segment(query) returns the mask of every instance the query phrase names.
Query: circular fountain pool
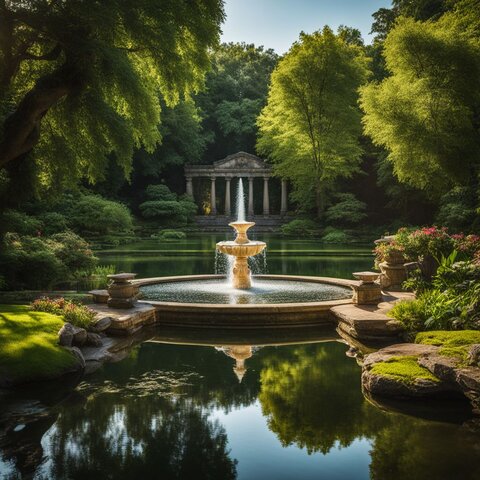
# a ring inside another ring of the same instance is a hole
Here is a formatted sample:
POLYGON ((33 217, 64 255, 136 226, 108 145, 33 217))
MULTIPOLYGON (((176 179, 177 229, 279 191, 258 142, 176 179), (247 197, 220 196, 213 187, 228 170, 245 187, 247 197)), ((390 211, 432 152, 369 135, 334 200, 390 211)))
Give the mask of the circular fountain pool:
POLYGON ((193 276, 163 277, 140 279, 134 282, 140 289, 142 298, 141 303, 153 305, 156 310, 156 321, 163 326, 172 326, 230 328, 261 328, 329 325, 333 324, 330 309, 335 306, 352 303, 352 291, 350 287, 359 282, 351 280, 323 277, 271 275, 257 275, 253 277, 253 288, 245 290, 234 289, 229 285, 224 275, 197 275, 193 276))
POLYGON ((169 282, 144 286, 140 288, 143 299, 165 302, 215 304, 274 304, 316 302, 351 298, 351 289, 342 286, 308 281, 283 280, 259 278, 254 278, 251 289, 235 289, 223 278, 214 278, 200 281, 187 281, 169 282))

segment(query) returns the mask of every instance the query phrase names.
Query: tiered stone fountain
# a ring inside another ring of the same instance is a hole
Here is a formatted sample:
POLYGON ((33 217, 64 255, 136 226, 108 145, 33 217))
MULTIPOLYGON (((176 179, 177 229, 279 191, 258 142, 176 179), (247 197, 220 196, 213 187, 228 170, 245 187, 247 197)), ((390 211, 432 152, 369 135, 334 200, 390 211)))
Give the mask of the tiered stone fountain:
POLYGON ((216 246, 217 250, 223 253, 234 257, 232 273, 232 286, 237 289, 250 289, 252 285, 251 280, 251 272, 248 263, 248 257, 254 256, 262 252, 266 246, 266 242, 256 241, 250 241, 247 235, 247 230, 256 224, 253 222, 237 221, 229 224, 236 232, 236 237, 234 241, 226 241, 218 242, 216 246))
POLYGON ((352 303, 352 293, 349 287, 356 286, 358 282, 334 278, 279 275, 254 275, 252 284, 252 275, 248 263, 248 259, 263 252, 266 248, 266 243, 261 241, 253 241, 248 238, 247 231, 256 224, 246 220, 243 184, 240 178, 237 194, 237 220, 229 224, 236 231, 236 238, 232 241, 221 241, 216 244, 217 251, 233 259, 227 275, 201 275, 176 277, 161 277, 137 280, 133 283, 139 287, 143 296, 143 303, 149 303, 155 307, 158 319, 164 326, 251 328, 279 326, 314 326, 331 324, 330 308, 337 305, 352 303))

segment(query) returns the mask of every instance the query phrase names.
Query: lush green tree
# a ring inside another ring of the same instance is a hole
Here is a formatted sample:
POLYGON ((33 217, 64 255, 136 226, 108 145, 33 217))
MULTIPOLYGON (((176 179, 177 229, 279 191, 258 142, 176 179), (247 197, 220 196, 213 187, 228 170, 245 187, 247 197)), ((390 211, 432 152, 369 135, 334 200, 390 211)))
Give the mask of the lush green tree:
POLYGON ((140 146, 151 152, 161 138, 159 95, 169 106, 200 88, 209 62, 207 50, 216 44, 224 14, 222 0, 135 0, 73 1, 63 2, 39 0, 21 1, 1 0, 0 9, 0 167, 10 166, 14 171, 30 153, 43 184, 70 183, 82 175, 92 181, 101 178, 110 155, 115 152, 116 161, 126 174, 130 173, 133 151, 140 146))
POLYGON ((365 203, 360 201, 352 193, 335 194, 335 202, 326 210, 326 214, 325 216, 328 223, 333 226, 350 227, 357 225, 367 218, 365 203))
POLYGON ((478 228, 479 219, 475 211, 475 205, 477 197, 476 193, 473 189, 466 187, 456 187, 441 197, 440 202, 440 207, 436 217, 436 223, 448 227, 451 232, 467 232, 472 230, 476 227, 478 228))
POLYGON ((367 78, 367 61, 362 48, 344 39, 344 34, 335 35, 327 26, 322 31, 309 35, 302 33, 299 39, 280 62, 272 75, 268 101, 258 120, 260 131, 257 147, 260 153, 269 157, 274 163, 276 173, 283 178, 291 179, 294 189, 293 196, 300 203, 307 206, 315 204, 319 218, 323 214, 327 189, 339 178, 351 176, 357 169, 362 150, 358 142, 361 131, 361 114, 357 106, 358 88, 367 78))
POLYGON ((480 162, 479 147, 480 143, 478 110, 480 106, 480 89, 478 81, 480 70, 479 2, 475 0, 465 0, 457 3, 454 10, 443 15, 439 20, 423 22, 408 18, 400 18, 388 35, 385 44, 386 65, 391 75, 380 83, 372 83, 362 89, 361 103, 365 113, 364 121, 365 131, 375 143, 388 149, 388 160, 393 163, 395 173, 401 181, 434 194, 439 194, 454 184, 464 184, 477 175, 480 162))
POLYGON ((138 184, 141 177, 147 178, 151 181, 159 178, 166 168, 174 166, 182 167, 186 163, 199 163, 205 149, 206 140, 201 127, 201 120, 198 109, 192 99, 187 99, 172 107, 163 106, 162 122, 159 127, 162 141, 152 154, 143 148, 134 154, 133 173, 133 184, 138 184))
POLYGON ((201 163, 211 163, 239 150, 254 152, 257 130, 256 119, 266 102, 270 75, 278 60, 278 56, 273 50, 256 47, 252 44, 225 43, 211 53, 212 63, 212 70, 207 74, 205 90, 196 97, 196 101, 202 112, 204 134, 209 143, 201 163))

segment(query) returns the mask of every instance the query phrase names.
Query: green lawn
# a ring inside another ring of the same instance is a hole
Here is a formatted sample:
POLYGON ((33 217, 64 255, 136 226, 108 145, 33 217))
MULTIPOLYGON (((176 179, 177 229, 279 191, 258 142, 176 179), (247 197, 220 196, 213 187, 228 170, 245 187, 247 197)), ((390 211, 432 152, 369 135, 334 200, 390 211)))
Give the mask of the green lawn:
POLYGON ((61 317, 43 312, 32 311, 27 305, 0 305, 0 375, 16 382, 26 381, 57 376, 76 362, 72 355, 57 344, 58 339, 57 334, 63 323, 61 317))

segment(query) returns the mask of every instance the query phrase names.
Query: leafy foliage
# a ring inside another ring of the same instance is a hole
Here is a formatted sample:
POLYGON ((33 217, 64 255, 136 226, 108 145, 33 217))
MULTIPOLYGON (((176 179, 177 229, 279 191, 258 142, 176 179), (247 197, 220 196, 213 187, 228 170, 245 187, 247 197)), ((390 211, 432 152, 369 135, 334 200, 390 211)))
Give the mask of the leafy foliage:
POLYGON ((146 195, 149 199, 141 204, 139 208, 144 218, 149 219, 155 219, 159 221, 161 225, 181 226, 185 225, 190 221, 197 211, 197 207, 192 198, 186 195, 178 196, 170 191, 166 185, 150 185, 146 190, 146 195))
POLYGON ((0 267, 6 278, 6 287, 13 289, 31 288, 36 289, 47 289, 59 282, 74 278, 78 274, 91 270, 97 261, 87 243, 83 239, 72 232, 64 232, 48 237, 41 237, 23 236, 13 233, 6 234, 4 238, 0 256, 0 267))
POLYGON ((309 35, 302 33, 299 40, 281 60, 272 75, 267 106, 263 109, 258 121, 260 132, 257 147, 261 154, 268 156, 274 163, 275 169, 280 177, 291 179, 294 187, 293 197, 304 206, 316 205, 318 217, 323 213, 326 189, 338 178, 351 176, 357 169, 361 151, 358 139, 361 132, 360 113, 356 106, 358 97, 357 90, 367 77, 367 61, 362 48, 346 42, 341 34, 337 36, 326 26, 322 31, 309 35))
POLYGON ((336 194, 337 202, 327 209, 325 217, 327 221, 330 225, 349 227, 357 225, 364 220, 368 216, 365 212, 366 208, 366 204, 357 199, 353 194, 349 193, 336 194))
POLYGON ((54 314, 63 316, 64 321, 81 328, 87 328, 93 321, 96 315, 95 311, 84 305, 74 303, 63 298, 51 299, 48 297, 42 297, 42 298, 35 300, 31 305, 32 310, 54 314))
POLYGON ((222 1, 216 0, 203 0, 195 2, 184 0, 140 0, 133 2, 110 0, 99 2, 47 2, 41 0, 30 0, 26 2, 7 2, 0 12, 1 20, 4 25, 0 51, 0 82, 2 86, 0 104, 0 166, 15 161, 34 147, 33 154, 40 181, 46 185, 72 184, 78 177, 86 177, 91 181, 102 177, 109 157, 113 152, 119 166, 128 176, 134 150, 142 146, 151 152, 162 137, 158 129, 161 109, 159 95, 170 107, 200 88, 209 62, 207 50, 217 42, 224 14, 222 1))
POLYGON ((321 239, 323 243, 341 244, 348 243, 352 239, 345 231, 331 227, 327 227, 324 231, 323 235, 321 239))
POLYGON ((132 217, 127 207, 119 203, 107 200, 97 195, 89 194, 80 197, 78 201, 74 202, 69 209, 69 221, 74 229, 85 233, 96 234, 125 233, 131 232, 133 227, 132 217))
POLYGON ((197 94, 196 101, 202 113, 204 135, 208 142, 208 147, 205 153, 203 163, 209 163, 240 150, 254 152, 257 131, 256 119, 266 102, 268 87, 270 76, 278 60, 278 56, 273 50, 244 43, 230 43, 221 45, 211 53, 212 68, 206 77, 205 91, 197 94))
POLYGON ((454 11, 446 13, 436 21, 421 22, 407 17, 400 18, 386 38, 384 50, 387 67, 391 75, 380 83, 374 83, 362 88, 361 103, 365 113, 364 121, 365 131, 377 145, 384 146, 388 151, 388 158, 394 165, 395 173, 400 180, 427 191, 431 195, 440 194, 442 190, 457 183, 466 183, 479 166, 478 148, 479 144, 478 123, 475 113, 480 101, 480 91, 476 79, 480 70, 480 44, 478 34, 478 2, 465 0, 456 3, 454 11))
POLYGON ((281 230, 284 235, 299 237, 311 237, 315 235, 318 231, 318 226, 313 220, 307 219, 296 219, 282 225, 281 230))

